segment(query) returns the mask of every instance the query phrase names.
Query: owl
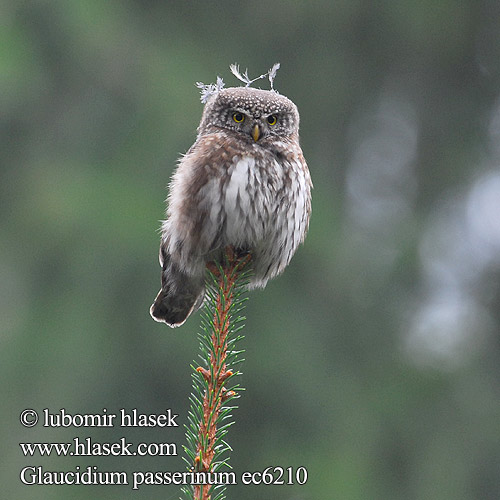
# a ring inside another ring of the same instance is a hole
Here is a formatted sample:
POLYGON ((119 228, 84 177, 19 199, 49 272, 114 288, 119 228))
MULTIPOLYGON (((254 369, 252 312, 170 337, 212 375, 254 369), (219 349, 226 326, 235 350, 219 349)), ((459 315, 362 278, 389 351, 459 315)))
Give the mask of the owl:
POLYGON ((299 114, 294 102, 274 91, 247 87, 222 88, 208 97, 204 108, 195 143, 180 160, 169 186, 167 217, 162 224, 160 251, 161 278, 162 286, 150 310, 153 319, 173 327, 181 326, 189 315, 203 304, 205 289, 205 270, 208 262, 222 262, 224 249, 231 247, 238 252, 249 254, 251 269, 249 288, 264 287, 268 280, 282 273, 305 236, 308 228, 311 209, 311 179, 299 142, 299 114))

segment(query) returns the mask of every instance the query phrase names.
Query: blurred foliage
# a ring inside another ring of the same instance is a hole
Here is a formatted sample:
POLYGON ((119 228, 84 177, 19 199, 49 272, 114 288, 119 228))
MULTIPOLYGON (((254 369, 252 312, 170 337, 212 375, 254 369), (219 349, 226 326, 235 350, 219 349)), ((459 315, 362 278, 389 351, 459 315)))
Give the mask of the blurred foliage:
POLYGON ((171 407, 185 423, 190 389, 190 364, 197 349, 198 316, 175 332, 153 322, 147 312, 159 286, 158 229, 164 210, 165 187, 178 157, 192 144, 202 109, 194 82, 213 82, 218 74, 235 86, 227 66, 235 61, 256 76, 281 61, 275 87, 294 101, 301 112, 301 140, 315 185, 310 234, 285 274, 262 291, 253 292, 247 307, 245 388, 231 433, 232 465, 237 472, 262 470, 271 465, 308 467, 309 479, 305 486, 230 486, 228 498, 289 500, 338 499, 464 500, 498 498, 500 487, 500 4, 492 0, 370 2, 366 0, 268 1, 6 0, 0 4, 0 209, 1 369, 2 381, 2 486, 4 498, 43 499, 178 498, 178 487, 150 486, 135 492, 125 486, 22 486, 18 474, 24 465, 41 465, 48 470, 69 470, 75 465, 96 465, 102 470, 183 470, 182 457, 26 458, 21 453, 18 442, 66 442, 76 435, 111 442, 125 435, 128 441, 184 442, 183 429, 73 429, 23 428, 17 419, 24 408, 67 410, 73 413, 117 412, 121 407, 156 414, 171 407))

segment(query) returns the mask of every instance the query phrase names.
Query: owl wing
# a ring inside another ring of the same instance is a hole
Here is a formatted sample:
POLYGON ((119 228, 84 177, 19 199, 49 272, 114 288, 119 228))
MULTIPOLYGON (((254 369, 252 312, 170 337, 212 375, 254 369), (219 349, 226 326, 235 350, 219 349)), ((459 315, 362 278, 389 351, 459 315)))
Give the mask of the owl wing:
POLYGON ((167 219, 163 224, 159 258, 162 269, 162 287, 150 309, 151 316, 157 321, 164 322, 172 327, 180 326, 194 310, 198 309, 203 303, 205 266, 211 252, 220 245, 220 235, 225 219, 222 201, 224 174, 229 167, 231 159, 235 154, 221 137, 206 136, 199 139, 180 161, 170 183, 167 214, 167 219))
POLYGON ((228 170, 233 163, 233 158, 242 154, 223 132, 201 136, 186 155, 180 161, 169 187, 167 218, 162 228, 162 239, 167 252, 183 271, 191 275, 203 274, 207 260, 212 252, 221 246, 221 232, 227 218, 224 206, 224 196, 228 170))

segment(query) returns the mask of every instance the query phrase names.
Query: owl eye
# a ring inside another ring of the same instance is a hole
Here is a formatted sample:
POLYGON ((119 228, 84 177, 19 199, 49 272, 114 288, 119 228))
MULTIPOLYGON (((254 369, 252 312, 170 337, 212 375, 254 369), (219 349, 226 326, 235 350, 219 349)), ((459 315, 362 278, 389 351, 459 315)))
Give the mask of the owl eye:
POLYGON ((275 115, 269 115, 267 118, 267 120, 268 124, 272 126, 276 124, 277 122, 277 116, 275 115))
POLYGON ((233 113, 232 117, 235 122, 237 123, 241 123, 244 121, 245 117, 246 116, 242 113, 238 112, 234 113, 233 113))

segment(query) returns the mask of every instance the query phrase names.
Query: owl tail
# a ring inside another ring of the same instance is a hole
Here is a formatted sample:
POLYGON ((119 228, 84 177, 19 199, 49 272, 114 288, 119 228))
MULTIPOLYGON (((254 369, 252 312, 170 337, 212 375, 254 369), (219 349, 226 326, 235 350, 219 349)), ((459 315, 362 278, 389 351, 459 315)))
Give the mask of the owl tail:
POLYGON ((172 262, 169 255, 163 255, 162 287, 150 309, 150 313, 154 320, 159 322, 163 322, 172 328, 180 326, 184 323, 191 313, 201 307, 204 299, 204 282, 203 277, 193 277, 180 270, 178 266, 172 262))

